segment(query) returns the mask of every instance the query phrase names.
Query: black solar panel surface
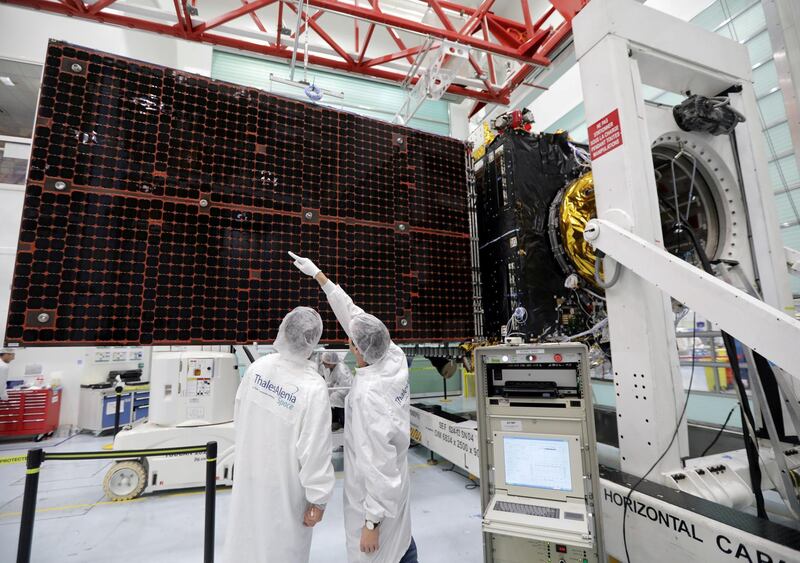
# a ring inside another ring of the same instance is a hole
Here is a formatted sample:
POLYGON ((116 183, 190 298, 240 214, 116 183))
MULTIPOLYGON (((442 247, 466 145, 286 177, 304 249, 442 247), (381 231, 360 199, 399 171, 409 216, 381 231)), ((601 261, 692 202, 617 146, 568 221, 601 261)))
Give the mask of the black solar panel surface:
POLYGON ((275 337, 281 318, 296 305, 317 307, 325 322, 324 342, 345 339, 316 284, 294 270, 286 254, 290 249, 314 260, 366 310, 383 319, 397 341, 461 340, 473 335, 464 143, 342 112, 58 42, 51 42, 47 55, 28 180, 6 334, 6 343, 24 345, 103 345, 269 342, 275 337))

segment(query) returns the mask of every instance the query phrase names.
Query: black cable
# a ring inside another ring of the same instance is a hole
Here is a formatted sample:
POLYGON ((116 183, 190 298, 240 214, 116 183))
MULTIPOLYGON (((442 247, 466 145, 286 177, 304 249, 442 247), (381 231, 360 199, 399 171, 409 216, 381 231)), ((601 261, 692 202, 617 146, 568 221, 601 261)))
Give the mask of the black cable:
POLYGON ((685 401, 674 431, 668 445, 663 452, 647 471, 634 485, 629 491, 623 503, 623 520, 622 525, 623 541, 627 563, 631 562, 628 550, 626 527, 626 519, 631 495, 649 475, 667 454, 670 450, 678 435, 685 415, 690 398, 694 375, 696 344, 695 340, 696 330, 696 312, 693 316, 692 343, 692 359, 690 379, 685 401))
MULTIPOLYGON (((742 427, 745 449, 748 461, 751 484, 756 503, 758 517, 768 520, 761 485, 762 474, 759 461, 758 447, 755 435, 750 436, 750 429, 755 433, 755 420, 748 401, 741 373, 734 339, 726 331, 720 331, 732 371, 740 400, 740 409, 743 422, 742 427)), ((694 232, 688 225, 679 223, 677 226, 682 232, 687 234, 691 241, 706 273, 714 275, 713 269, 704 249, 700 244, 694 232)), ((757 372, 754 377, 760 377, 757 372)))
POLYGON ((246 345, 242 345, 242 348, 249 360, 251 364, 255 362, 255 359, 253 355, 249 349, 246 345))
POLYGON ((441 471, 444 472, 452 472, 465 478, 470 481, 465 485, 465 489, 469 490, 473 490, 479 486, 469 475, 465 475, 460 471, 456 467, 455 463, 451 462, 451 466, 448 468, 442 468, 441 471))
POLYGON ((722 426, 717 433, 711 442, 704 450, 699 457, 704 457, 707 453, 716 443, 726 428, 728 423, 732 416, 735 410, 737 405, 734 405, 729 412, 722 426))

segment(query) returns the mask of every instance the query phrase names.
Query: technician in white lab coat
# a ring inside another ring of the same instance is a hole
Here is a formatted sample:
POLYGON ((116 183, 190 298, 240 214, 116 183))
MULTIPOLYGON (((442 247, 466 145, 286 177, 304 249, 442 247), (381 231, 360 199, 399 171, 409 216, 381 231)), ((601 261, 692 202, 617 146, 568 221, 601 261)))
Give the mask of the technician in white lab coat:
POLYGON ((321 336, 322 322, 318 312, 306 307, 297 307, 283 318, 274 346, 278 353, 259 358, 249 367, 238 389, 235 406, 235 455, 234 480, 223 559, 227 563, 307 563, 309 558, 313 526, 320 521, 335 484, 334 470, 331 461, 331 417, 327 386, 317 373, 315 363, 309 359, 321 336))
POLYGON ((3 350, 0 354, 0 400, 8 400, 7 385, 8 377, 9 379, 10 362, 14 360, 15 356, 14 352, 9 350, 3 350))
POLYGON ((289 253, 300 271, 316 279, 326 294, 334 313, 350 339, 350 348, 356 358, 357 367, 353 385, 345 402, 346 413, 344 471, 344 511, 348 559, 349 563, 417 563, 417 550, 411 534, 409 477, 407 457, 410 435, 410 396, 407 361, 404 352, 391 341, 388 330, 380 320, 357 307, 341 287, 332 282, 308 259, 289 253))
POLYGON ((333 389, 330 393, 330 399, 332 411, 332 420, 334 424, 339 426, 332 429, 336 430, 345 426, 345 421, 344 410, 346 397, 352 384, 353 377, 349 367, 345 365, 338 353, 333 351, 327 351, 322 354, 321 361, 322 365, 321 370, 329 389, 333 389))

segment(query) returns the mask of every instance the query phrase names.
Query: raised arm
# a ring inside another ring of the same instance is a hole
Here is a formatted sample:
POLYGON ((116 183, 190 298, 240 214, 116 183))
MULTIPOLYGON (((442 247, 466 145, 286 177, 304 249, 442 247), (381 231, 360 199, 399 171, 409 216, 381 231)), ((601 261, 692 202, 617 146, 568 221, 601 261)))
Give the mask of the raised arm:
POLYGON ((353 317, 364 312, 362 309, 355 305, 350 297, 344 291, 341 287, 335 284, 326 277, 324 273, 310 260, 289 252, 289 254, 294 260, 294 264, 300 271, 316 280, 325 293, 333 311, 337 318, 340 324, 351 339, 353 337, 349 332, 350 322, 353 317))

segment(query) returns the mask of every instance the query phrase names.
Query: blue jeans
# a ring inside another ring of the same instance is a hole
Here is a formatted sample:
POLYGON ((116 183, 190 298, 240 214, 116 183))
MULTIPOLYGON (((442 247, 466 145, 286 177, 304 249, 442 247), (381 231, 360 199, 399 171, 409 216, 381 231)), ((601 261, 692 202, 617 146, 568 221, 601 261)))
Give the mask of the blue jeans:
POLYGON ((417 552, 417 548, 414 540, 412 536, 410 545, 407 551, 402 558, 399 563, 418 563, 417 552))

